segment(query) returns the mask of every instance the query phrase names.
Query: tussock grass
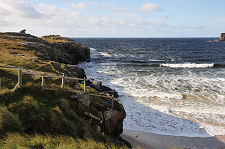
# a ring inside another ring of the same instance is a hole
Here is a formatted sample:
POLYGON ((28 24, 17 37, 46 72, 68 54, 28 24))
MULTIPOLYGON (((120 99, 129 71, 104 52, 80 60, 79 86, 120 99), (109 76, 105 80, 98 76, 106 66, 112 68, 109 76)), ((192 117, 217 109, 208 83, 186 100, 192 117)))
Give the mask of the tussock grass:
POLYGON ((103 136, 95 132, 95 130, 88 126, 88 120, 84 114, 86 112, 90 112, 97 116, 98 116, 99 112, 95 104, 91 105, 91 107, 87 107, 78 102, 78 100, 71 96, 75 93, 64 90, 47 90, 43 92, 40 87, 24 87, 19 89, 14 92, 8 90, 4 90, 0 92, 0 105, 4 105, 11 112, 18 115, 18 117, 22 124, 23 131, 26 133, 47 133, 53 135, 64 135, 76 137, 81 138, 92 138, 96 140, 101 140, 103 141, 108 140, 103 136))
POLYGON ((7 107, 1 106, 0 107, 0 131, 1 135, 3 135, 8 132, 20 132, 22 129, 22 125, 18 117, 18 115, 16 115, 16 114, 9 111, 8 111, 7 107))
POLYGON ((91 139, 82 140, 82 139, 75 138, 66 136, 62 136, 58 135, 59 136, 45 135, 38 135, 40 134, 32 135, 24 135, 16 133, 9 133, 6 137, 1 140, 0 141, 0 148, 4 148, 11 149, 9 148, 22 149, 35 149, 33 148, 42 149, 126 149, 126 147, 119 147, 113 144, 107 143, 98 142, 91 139))

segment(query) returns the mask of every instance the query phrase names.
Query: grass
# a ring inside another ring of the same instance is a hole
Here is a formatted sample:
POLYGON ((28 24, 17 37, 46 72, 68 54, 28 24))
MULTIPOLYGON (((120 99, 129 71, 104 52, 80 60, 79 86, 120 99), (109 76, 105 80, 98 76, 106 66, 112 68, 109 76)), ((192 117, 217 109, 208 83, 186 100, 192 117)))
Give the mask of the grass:
POLYGON ((41 135, 38 134, 34 135, 24 135, 16 133, 9 133, 4 139, 0 140, 0 148, 15 149, 73 149, 118 149, 118 148, 122 149, 126 149, 126 147, 119 147, 114 144, 108 143, 98 142, 91 139, 81 140, 83 139, 77 139, 72 137, 64 136, 41 135))
POLYGON ((41 37, 42 39, 48 41, 50 43, 56 42, 59 43, 64 43, 71 42, 71 40, 69 40, 69 39, 65 37, 61 37, 60 35, 47 35, 49 36, 45 36, 41 37))
POLYGON ((22 130, 22 126, 21 122, 20 122, 17 114, 11 112, 6 108, 8 107, 1 106, 0 109, 0 133, 3 134, 9 132, 13 132, 20 131, 22 130))
MULTIPOLYGON (((82 138, 87 138, 104 141, 107 140, 102 134, 96 133, 96 131, 91 129, 93 128, 87 125, 88 121, 87 117, 83 114, 86 112, 91 113, 100 118, 99 112, 107 109, 104 105, 102 97, 90 96, 91 102, 90 108, 78 102, 76 98, 72 97, 75 93, 65 89, 55 88, 55 90, 48 90, 42 91, 40 86, 33 83, 37 80, 28 78, 23 79, 31 81, 25 85, 14 92, 7 88, 0 90, 0 109, 3 107, 8 110, 8 115, 15 114, 19 121, 17 126, 21 126, 21 128, 16 130, 20 133, 32 134, 37 133, 55 135, 62 135, 75 137, 82 138)), ((5 71, 6 75, 11 74, 16 81, 16 76, 15 72, 9 72, 5 71)), ((14 132, 7 129, 3 129, 3 132, 14 132)), ((8 126, 4 122, 1 127, 8 126)), ((11 118, 12 122, 10 123, 14 124, 14 119, 11 118)), ((8 80, 8 82, 13 82, 12 80, 8 80)), ((1 121, 1 112, 0 114, 0 123, 1 121)), ((3 84, 7 84, 4 81, 3 84)))
POLYGON ((101 133, 96 131, 91 125, 89 127, 88 123, 91 122, 84 114, 86 112, 90 112, 96 116, 99 112, 99 106, 101 102, 97 100, 96 103, 91 103, 90 108, 78 102, 76 98, 71 98, 72 92, 65 90, 47 90, 42 92, 40 87, 24 87, 13 92, 7 89, 0 91, 0 137, 3 137, 0 141, 0 148, 35 148, 35 146, 42 148, 81 148, 79 149, 88 148, 118 148, 110 137, 102 135, 101 133), (13 141, 17 139, 19 141, 13 141))
POLYGON ((30 69, 40 71, 53 73, 57 73, 52 68, 49 62, 50 61, 43 60, 38 57, 37 58, 38 52, 34 49, 28 49, 28 48, 21 45, 21 43, 27 42, 21 39, 16 39, 10 36, 6 35, 0 35, 9 39, 6 39, 0 38, 0 65, 8 65, 15 66, 26 69, 30 69))
MULTIPOLYGON (((41 90, 41 76, 37 76, 23 75, 23 87, 13 92, 12 90, 16 84, 18 78, 16 69, 6 68, 0 67, 1 88, 0 91, 0 148, 16 148, 21 149, 32 148, 60 148, 58 149, 77 148, 83 149, 94 148, 102 149, 109 148, 119 148, 111 137, 103 135, 101 132, 97 132, 96 130, 98 122, 90 119, 83 113, 87 112, 99 117, 101 112, 107 110, 101 97, 94 96, 90 96, 91 103, 89 107, 79 102, 75 92, 69 91, 74 88, 75 83, 77 88, 78 89, 83 90, 83 85, 76 81, 67 81, 64 89, 60 89, 61 82, 61 78, 45 78, 46 85, 52 89, 43 91, 41 90)), ((0 65, 9 65, 31 70, 46 72, 57 75, 61 74, 65 68, 69 70, 71 66, 62 64, 58 67, 52 65, 56 62, 43 60, 37 57, 38 53, 37 51, 20 46, 22 42, 27 42, 20 39, 16 39, 6 35, 0 35, 6 39, 0 38, 0 65)), ((49 37, 45 37, 45 40, 49 42, 63 42, 64 39, 67 43, 67 40, 58 36, 56 40, 49 37)), ((94 94, 102 94, 92 88, 87 87, 87 92, 94 94)))

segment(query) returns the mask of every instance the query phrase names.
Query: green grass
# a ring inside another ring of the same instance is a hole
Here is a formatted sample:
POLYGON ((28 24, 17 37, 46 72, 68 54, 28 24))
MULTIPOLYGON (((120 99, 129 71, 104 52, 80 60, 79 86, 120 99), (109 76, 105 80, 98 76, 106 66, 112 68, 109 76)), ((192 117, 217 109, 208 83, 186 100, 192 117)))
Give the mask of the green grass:
POLYGON ((120 149, 126 149, 126 147, 119 147, 114 144, 108 143, 99 142, 91 139, 81 139, 65 136, 57 135, 59 136, 45 135, 38 135, 40 134, 32 135, 24 135, 16 133, 10 133, 12 134, 7 134, 7 135, 4 139, 0 140, 0 148, 7 149, 120 149))
POLYGON ((89 108, 81 104, 76 99, 69 97, 74 93, 64 90, 60 90, 46 91, 42 92, 40 87, 24 87, 13 92, 9 90, 5 89, 0 92, 0 137, 2 138, 0 141, 0 148, 47 148, 63 148, 61 149, 78 148, 83 149, 90 148, 90 149, 94 148, 99 149, 104 148, 117 148, 110 137, 104 136, 100 133, 98 133, 89 126, 87 117, 85 117, 84 112, 90 112, 94 114, 98 113, 97 107, 94 104, 89 108))
POLYGON ((14 92, 8 89, 1 90, 0 93, 0 131, 5 132, 0 134, 4 137, 4 133, 17 131, 19 133, 32 134, 37 133, 42 134, 71 136, 72 137, 84 139, 85 138, 94 139, 92 140, 107 142, 108 138, 107 136, 104 136, 100 133, 96 133, 95 129, 88 125, 88 118, 83 114, 88 111, 98 117, 99 112, 105 110, 101 98, 98 97, 99 99, 92 97, 93 98, 90 107, 88 107, 82 104, 75 98, 71 98, 74 93, 67 90, 58 89, 54 90, 48 90, 42 91, 40 87, 31 86, 33 87, 26 86, 18 89, 14 92), (12 131, 6 127, 4 127, 11 123, 19 128, 12 131), (5 118, 1 117, 1 109, 6 109, 5 115, 10 116, 5 118), (6 121, 1 119, 8 119, 6 123, 2 123, 6 121))
MULTIPOLYGON (((90 95, 91 105, 88 107, 79 102, 75 92, 69 91, 74 89, 75 83, 78 90, 83 90, 83 85, 76 81, 67 81, 64 89, 60 89, 61 83, 61 78, 45 78, 46 85, 52 90, 41 90, 41 76, 37 76, 23 75, 23 87, 13 92, 12 90, 17 83, 17 75, 18 71, 15 69, 0 67, 1 88, 0 91, 0 148, 24 149, 29 148, 44 148, 48 149, 53 148, 65 149, 74 148, 86 149, 91 148, 101 149, 112 148, 120 148, 114 145, 114 142, 111 137, 103 135, 101 132, 96 132, 97 122, 93 121, 83 113, 87 112, 99 117, 101 112, 107 110, 101 97, 90 95)), ((4 39, 0 38, 0 65, 9 65, 31 70, 46 72, 57 75, 62 73, 64 68, 70 70, 69 65, 64 65, 60 64, 60 67, 53 67, 53 61, 46 61, 39 58, 37 56, 37 51, 23 47, 18 43, 25 41, 18 39, 11 39, 11 36, 3 35, 9 39, 4 39)), ((87 92, 94 94, 102 94, 92 88, 87 87, 87 92)), ((53 39, 46 37, 45 41, 54 42, 53 39)), ((63 42, 64 38, 59 38, 56 42, 63 42)))
POLYGON ((37 58, 38 53, 37 51, 33 49, 29 49, 20 45, 23 42, 27 42, 25 41, 20 39, 16 39, 7 35, 0 35, 6 37, 9 39, 4 39, 0 38, 0 65, 8 65, 15 66, 26 69, 30 69, 40 71, 54 73, 56 73, 52 68, 49 62, 41 59, 38 56, 37 58))

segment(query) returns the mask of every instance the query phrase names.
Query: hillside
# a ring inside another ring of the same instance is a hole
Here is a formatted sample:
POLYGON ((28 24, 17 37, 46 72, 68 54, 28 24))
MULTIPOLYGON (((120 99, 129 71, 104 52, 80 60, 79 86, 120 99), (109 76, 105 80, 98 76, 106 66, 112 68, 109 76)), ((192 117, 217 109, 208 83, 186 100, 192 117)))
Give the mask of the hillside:
POLYGON ((27 148, 118 148, 118 145, 123 145, 119 136, 123 130, 123 120, 126 115, 125 111, 122 105, 119 101, 107 96, 112 96, 117 97, 117 93, 109 88, 101 85, 101 83, 94 81, 92 82, 87 80, 87 88, 84 93, 84 81, 66 79, 65 83, 65 87, 61 87, 62 77, 62 72, 66 77, 81 78, 86 77, 84 71, 75 65, 82 61, 90 60, 90 49, 83 45, 79 44, 72 40, 58 35, 44 36, 40 38, 27 34, 15 33, 9 32, 7 33, 0 33, 0 77, 1 81, 0 96, 0 147, 11 148, 18 148, 22 147, 27 148), (14 91, 13 90, 17 83, 17 74, 19 69, 23 71, 22 80, 22 86, 14 91), (45 76, 45 84, 44 91, 41 85, 42 79, 42 75, 45 76), (51 79, 50 75, 55 76, 51 79))

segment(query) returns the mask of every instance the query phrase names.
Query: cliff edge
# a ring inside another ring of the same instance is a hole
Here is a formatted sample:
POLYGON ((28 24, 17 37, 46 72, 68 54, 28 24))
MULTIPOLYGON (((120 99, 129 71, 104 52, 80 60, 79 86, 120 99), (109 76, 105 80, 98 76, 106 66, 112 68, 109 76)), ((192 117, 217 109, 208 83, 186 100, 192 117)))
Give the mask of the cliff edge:
MULTIPOLYGON (((42 77, 35 74, 59 75, 63 74, 68 77, 82 78, 86 77, 84 70, 76 66, 77 63, 90 60, 90 50, 88 47, 68 38, 55 35, 44 36, 40 38, 32 35, 23 33, 8 32, 6 33, 0 33, 0 76, 1 80, 0 93, 0 138, 8 139, 9 134, 13 133, 17 133, 29 135, 41 134, 70 136, 74 138, 86 139, 88 138, 107 143, 114 143, 118 145, 117 139, 123 130, 123 121, 126 117, 126 113, 121 103, 117 100, 111 100, 110 96, 118 97, 117 92, 105 86, 101 86, 101 82, 91 81, 87 81, 87 92, 80 91, 84 88, 82 81, 67 80, 64 89, 60 88, 60 78, 52 79, 46 78, 46 88, 44 92, 40 85, 42 77), (13 92, 12 90, 17 82, 17 69, 29 71, 31 75, 23 75, 23 83, 22 87, 13 92)), ((106 148, 111 148, 111 145, 106 145, 106 148)))

